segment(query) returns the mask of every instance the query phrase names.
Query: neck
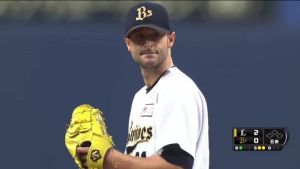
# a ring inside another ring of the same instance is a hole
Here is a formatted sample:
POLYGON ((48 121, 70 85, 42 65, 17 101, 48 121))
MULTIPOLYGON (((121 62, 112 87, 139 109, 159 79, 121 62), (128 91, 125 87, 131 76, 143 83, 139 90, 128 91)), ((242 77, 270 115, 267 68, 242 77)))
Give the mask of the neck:
POLYGON ((145 68, 141 67, 141 73, 143 77, 145 85, 148 87, 152 86, 161 75, 167 70, 173 66, 173 62, 171 57, 167 57, 165 61, 160 65, 157 67, 149 68, 145 68))

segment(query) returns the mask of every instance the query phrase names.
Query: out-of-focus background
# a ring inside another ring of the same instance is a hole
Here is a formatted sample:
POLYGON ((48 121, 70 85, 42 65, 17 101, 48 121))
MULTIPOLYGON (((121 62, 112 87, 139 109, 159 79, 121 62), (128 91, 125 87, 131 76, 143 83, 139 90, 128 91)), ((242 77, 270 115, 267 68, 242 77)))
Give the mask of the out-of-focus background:
MULTIPOLYGON (((116 1, 0 1, 0 101, 1 115, 0 120, 1 136, 1 168, 10 169, 20 168, 24 169, 41 168, 45 169, 64 168, 77 168, 64 145, 65 126, 69 121, 72 110, 77 104, 88 103, 100 108, 104 111, 109 131, 113 136, 119 150, 124 152, 127 136, 127 122, 132 99, 135 93, 143 84, 139 68, 131 59, 123 41, 124 29, 124 22, 127 12, 137 1, 120 2, 116 1)), ((296 1, 180 1, 155 1, 164 5, 169 12, 177 38, 173 53, 176 66, 192 77, 206 97, 209 109, 211 164, 211 169, 232 168, 255 169, 298 169, 300 148, 299 121, 300 23, 300 3, 296 1), (232 127, 287 127, 290 134, 288 144, 281 152, 233 152, 232 147, 232 127)))

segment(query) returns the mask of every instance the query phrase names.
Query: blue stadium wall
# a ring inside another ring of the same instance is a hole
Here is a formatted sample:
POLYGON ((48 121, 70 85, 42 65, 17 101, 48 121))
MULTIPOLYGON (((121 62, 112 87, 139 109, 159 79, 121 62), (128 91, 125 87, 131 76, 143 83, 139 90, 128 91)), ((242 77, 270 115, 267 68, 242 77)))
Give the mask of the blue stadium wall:
MULTIPOLYGON (((64 143, 65 126, 69 121, 72 110, 76 105, 88 103, 100 108, 104 111, 109 131, 113 136, 119 150, 124 152, 127 136, 127 124, 132 99, 135 93, 143 84, 139 68, 132 60, 123 41, 123 24, 118 22, 74 22, 70 23, 64 22, 59 23, 43 22, 1 22, 0 27, 0 98, 1 116, 0 120, 1 136, 1 168, 10 169, 20 168, 25 169, 40 168, 45 169, 70 168, 77 168, 67 150, 64 143)), ((248 25, 230 24, 211 24, 204 25, 187 22, 173 23, 177 37, 173 52, 175 64, 193 79, 198 85, 206 97, 209 111, 211 163, 211 169, 229 168, 260 169, 266 168, 279 169, 285 168, 292 169, 299 169, 296 159, 300 152, 299 145, 300 140, 299 131, 299 71, 299 59, 300 30, 295 28, 273 24, 248 25), (232 147, 232 128, 240 126, 251 127, 288 127, 290 134, 290 140, 282 152, 233 152, 232 147)))

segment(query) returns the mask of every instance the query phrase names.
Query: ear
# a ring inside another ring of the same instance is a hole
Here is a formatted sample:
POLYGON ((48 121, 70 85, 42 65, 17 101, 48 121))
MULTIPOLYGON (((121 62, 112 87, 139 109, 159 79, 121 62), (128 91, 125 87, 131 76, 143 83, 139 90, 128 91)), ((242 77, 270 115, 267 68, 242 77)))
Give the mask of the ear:
POLYGON ((131 51, 130 43, 130 39, 125 37, 124 40, 126 45, 129 52, 131 51))
POLYGON ((168 47, 171 48, 172 48, 175 42, 176 36, 175 32, 170 33, 167 37, 168 37, 168 47))

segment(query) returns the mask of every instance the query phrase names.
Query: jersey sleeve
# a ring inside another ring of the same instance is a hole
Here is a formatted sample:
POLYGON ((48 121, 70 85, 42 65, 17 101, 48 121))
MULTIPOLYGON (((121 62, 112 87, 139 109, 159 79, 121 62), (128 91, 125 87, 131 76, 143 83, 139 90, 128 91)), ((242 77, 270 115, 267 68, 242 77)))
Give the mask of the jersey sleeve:
POLYGON ((200 133, 201 125, 201 114, 202 104, 200 96, 198 95, 198 91, 192 88, 188 88, 184 85, 174 85, 174 86, 163 89, 158 96, 157 106, 155 112, 155 139, 155 147, 158 154, 162 153, 162 148, 167 145, 172 144, 179 144, 180 148, 187 152, 194 158, 196 150, 197 142, 200 133))

